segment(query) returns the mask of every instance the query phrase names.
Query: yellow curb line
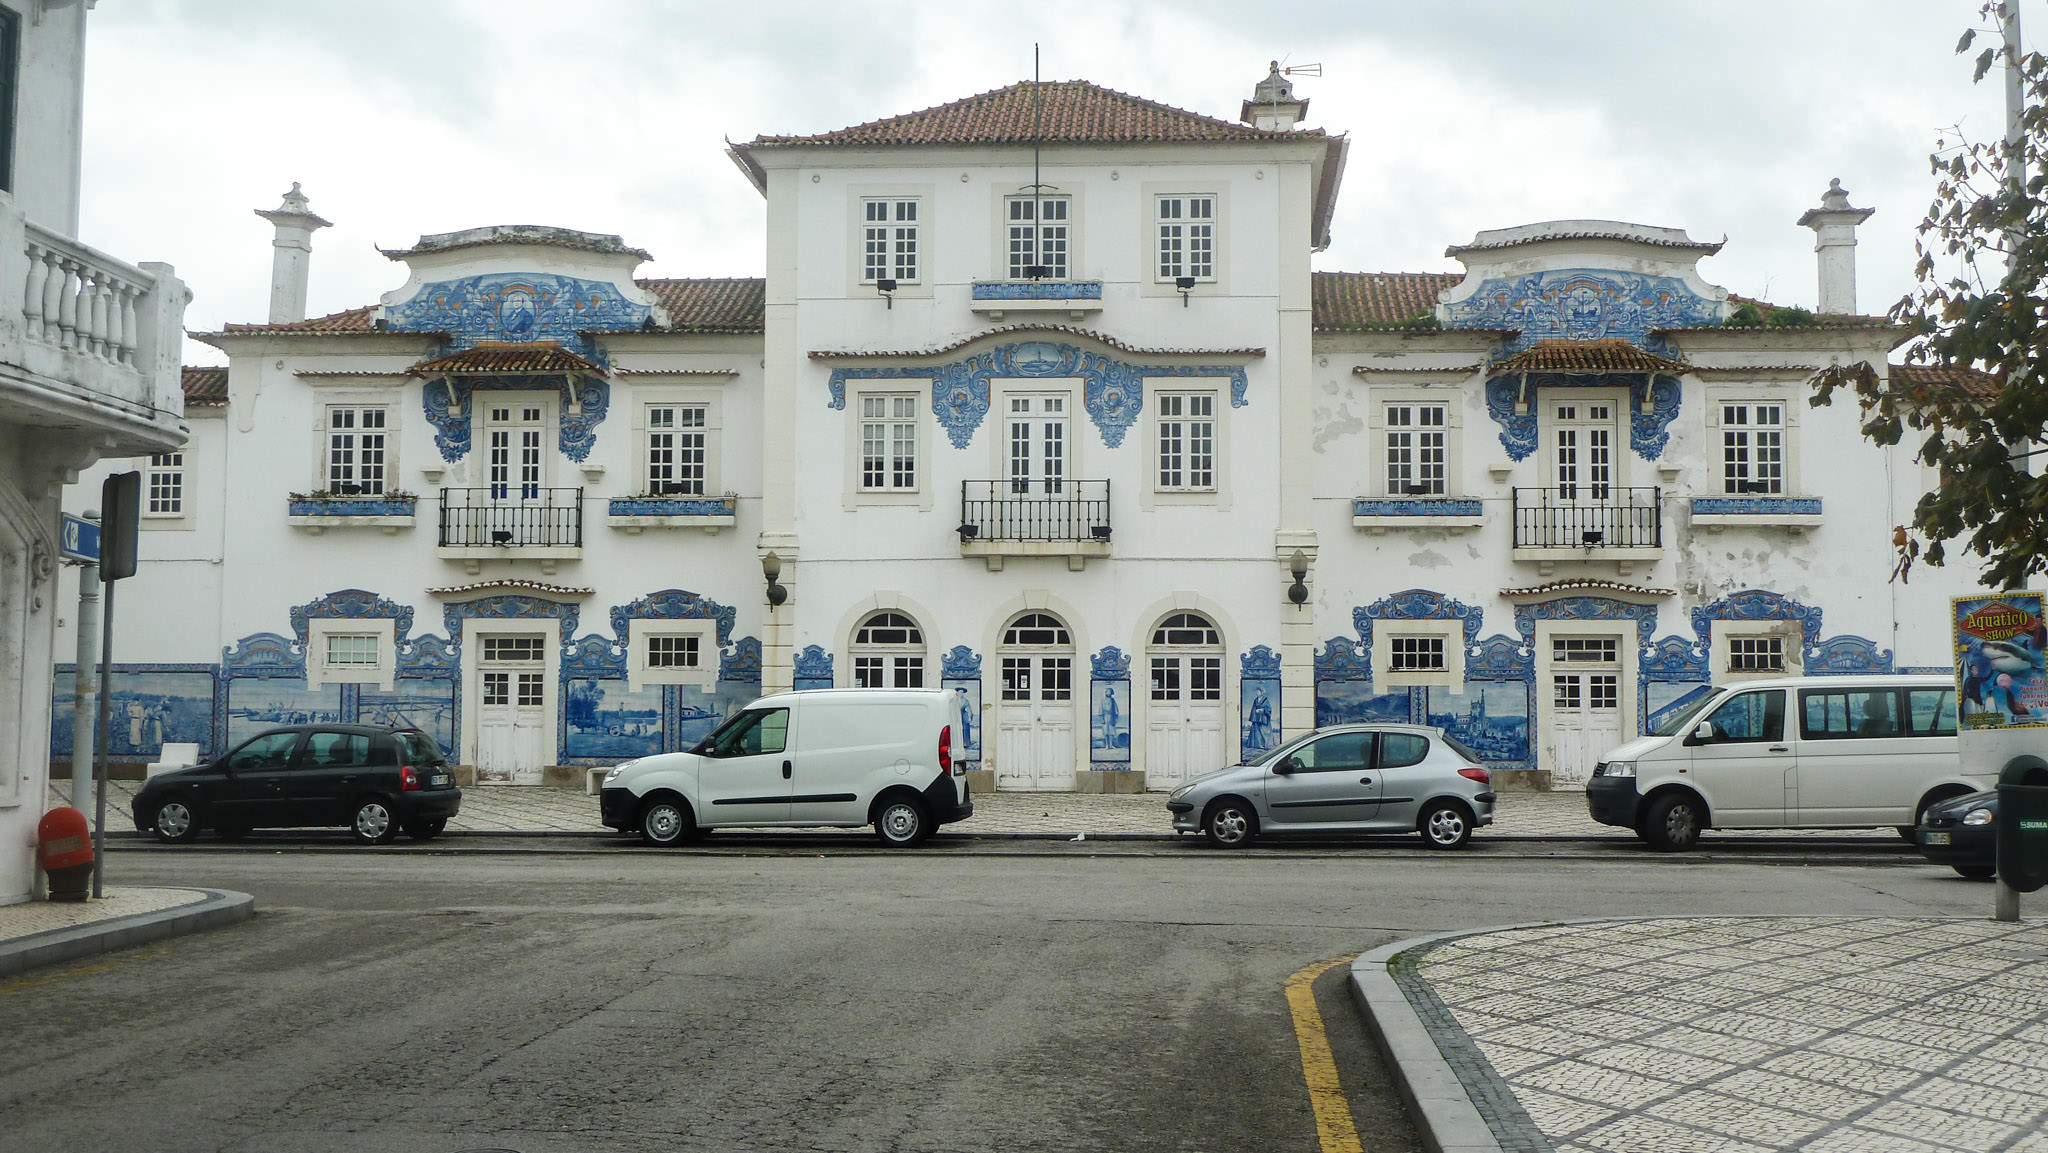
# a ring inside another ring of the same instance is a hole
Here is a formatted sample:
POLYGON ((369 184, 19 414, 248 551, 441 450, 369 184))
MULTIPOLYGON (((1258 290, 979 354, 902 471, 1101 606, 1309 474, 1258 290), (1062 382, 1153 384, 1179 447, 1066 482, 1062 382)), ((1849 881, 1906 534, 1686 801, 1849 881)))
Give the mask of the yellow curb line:
POLYGON ((1322 1153, 1364 1153, 1340 1081, 1312 988, 1314 980, 1329 969, 1356 960, 1357 953, 1318 963, 1291 976, 1285 986, 1300 1050, 1304 1077, 1316 1119, 1322 1153))

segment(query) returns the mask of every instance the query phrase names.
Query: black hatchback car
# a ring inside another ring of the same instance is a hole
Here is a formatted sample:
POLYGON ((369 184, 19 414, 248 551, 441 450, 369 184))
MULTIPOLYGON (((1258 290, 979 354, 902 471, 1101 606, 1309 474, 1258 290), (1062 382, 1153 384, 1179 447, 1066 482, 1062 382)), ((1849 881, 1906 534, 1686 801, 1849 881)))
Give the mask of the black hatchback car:
POLYGON ((1916 830, 1916 841, 1923 856, 1931 862, 1950 866, 1963 877, 1978 880, 1992 879, 1996 873, 1995 849, 1998 794, 1994 789, 1960 796, 1928 806, 1916 830))
POLYGON ((131 808, 136 827, 166 842, 185 842, 209 827, 225 839, 236 839, 257 828, 346 826, 358 843, 373 844, 392 840, 400 829, 419 841, 437 836, 459 809, 462 797, 446 758, 432 737, 416 729, 345 725, 304 725, 272 729, 258 734, 212 762, 151 777, 135 795, 131 808))

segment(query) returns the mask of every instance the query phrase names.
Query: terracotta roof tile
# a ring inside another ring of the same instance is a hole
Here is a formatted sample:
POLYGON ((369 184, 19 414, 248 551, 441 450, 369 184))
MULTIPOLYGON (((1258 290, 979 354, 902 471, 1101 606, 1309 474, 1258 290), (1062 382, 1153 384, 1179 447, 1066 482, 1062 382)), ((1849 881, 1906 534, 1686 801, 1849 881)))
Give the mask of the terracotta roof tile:
POLYGON ((1976 400, 1991 400, 1999 394, 2000 386, 1996 377, 1976 369, 1948 366, 1900 364, 1889 366, 1889 378, 1896 387, 1910 399, 1926 398, 1943 391, 1956 391, 1976 400))
POLYGON ((1511 600, 1541 600, 1569 593, 1591 591, 1630 594, 1656 598, 1668 598, 1677 595, 1675 590, 1650 586, 1642 586, 1596 578, 1559 579, 1536 586, 1500 589, 1500 597, 1511 600))
POLYGON ((648 279, 635 282, 656 296, 671 321, 667 331, 683 332, 751 334, 764 332, 765 324, 765 280, 758 278, 713 278, 709 279, 648 279))
POLYGON ((371 315, 378 306, 365 306, 327 315, 298 321, 275 324, 246 324, 228 323, 223 326, 223 334, 232 335, 264 333, 321 335, 339 333, 366 333, 374 331, 371 315))
POLYGON ((1154 143, 1190 141, 1269 141, 1275 138, 1323 138, 1323 130, 1265 130, 1202 115, 1097 86, 1085 81, 1022 82, 946 104, 820 134, 797 136, 761 136, 741 147, 954 145, 979 146, 1028 143, 1035 139, 1051 144, 1154 143))
POLYGON ((1383 330, 1421 316, 1433 314, 1439 295, 1464 280, 1462 273, 1384 273, 1314 272, 1312 282, 1313 327, 1317 332, 1335 332, 1383 330))
POLYGON ((228 371, 225 367, 183 366, 181 370, 181 382, 186 406, 214 407, 226 405, 228 401, 228 371))
POLYGON ((1494 365, 1489 375, 1530 372, 1574 374, 1625 373, 1650 373, 1679 374, 1691 372, 1691 365, 1654 355, 1624 340, 1598 340, 1582 341, 1552 340, 1539 342, 1527 349, 1494 365))
POLYGON ((596 364, 565 349, 555 341, 519 344, 480 344, 469 349, 419 362, 407 370, 409 375, 422 376, 446 374, 528 374, 574 372, 595 373, 601 371, 596 364))

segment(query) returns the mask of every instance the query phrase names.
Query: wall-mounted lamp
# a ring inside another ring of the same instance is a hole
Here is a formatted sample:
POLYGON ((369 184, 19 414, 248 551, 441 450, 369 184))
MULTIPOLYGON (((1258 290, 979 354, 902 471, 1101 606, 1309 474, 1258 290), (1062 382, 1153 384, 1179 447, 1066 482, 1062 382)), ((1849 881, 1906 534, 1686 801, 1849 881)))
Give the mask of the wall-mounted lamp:
POLYGON ((1176 288, 1183 297, 1184 308, 1188 306, 1191 291, 1195 286, 1197 282, 1196 278, 1192 276, 1177 276, 1175 282, 1176 288))
POLYGON ((1091 525, 1090 532, 1092 539, 1102 542, 1110 541, 1112 534, 1112 527, 1108 525, 1091 525))
POLYGON ((898 280, 891 278, 882 278, 875 281, 877 292, 886 300, 888 309, 893 310, 893 295, 898 289, 898 280))
POLYGON ((1599 530, 1588 530, 1581 533, 1581 546, 1589 549, 1600 546, 1604 540, 1604 532, 1599 530))
POLYGON ((789 590, 777 582, 782 570, 782 563, 778 555, 771 551, 762 558, 762 569, 766 582, 766 599, 771 607, 779 607, 788 600, 789 590))
POLYGON ((963 544, 971 542, 978 537, 979 529, 978 524, 971 522, 963 522, 956 529, 960 539, 963 544))
POLYGON ((1288 599, 1297 606, 1305 604, 1309 597, 1309 591, 1305 583, 1305 577, 1308 571, 1308 558, 1302 549, 1295 549, 1290 559, 1290 572, 1293 578, 1293 583, 1287 591, 1288 599))

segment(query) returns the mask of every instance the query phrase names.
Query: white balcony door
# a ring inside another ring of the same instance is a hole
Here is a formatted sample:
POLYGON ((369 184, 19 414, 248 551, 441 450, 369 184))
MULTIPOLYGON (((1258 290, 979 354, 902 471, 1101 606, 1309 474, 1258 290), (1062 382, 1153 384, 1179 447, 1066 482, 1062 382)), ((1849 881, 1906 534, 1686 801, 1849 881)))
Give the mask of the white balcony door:
POLYGON ((544 406, 536 401, 520 401, 490 403, 487 409, 484 437, 487 498, 489 507, 483 527, 487 535, 481 543, 504 544, 536 544, 544 527, 545 514, 538 510, 546 505, 547 461, 544 451, 546 434, 544 406))
POLYGON ((1004 644, 998 656, 1000 674, 995 765, 997 787, 1003 790, 1072 790, 1076 785, 1076 705, 1074 689, 1074 651, 1068 630, 1058 619, 1042 613, 1026 613, 1015 620, 1006 631, 1004 644))
POLYGON ((1548 671, 1549 713, 1544 752, 1553 786, 1583 788, 1600 756, 1622 742, 1625 717, 1621 655, 1627 650, 1619 634, 1552 636, 1548 671))
POLYGON ((1222 685, 1223 654, 1220 634, 1208 619, 1190 612, 1173 615, 1156 630, 1148 654, 1149 678, 1144 765, 1147 789, 1171 789, 1197 776, 1225 767, 1226 722, 1222 685))
POLYGON ((548 760, 548 719, 553 713, 553 679, 546 668, 547 644, 544 634, 481 634, 478 639, 476 730, 477 779, 481 782, 539 784, 548 760))
POLYGON ((1550 474, 1548 543, 1555 547, 1610 544, 1605 538, 1610 529, 1603 511, 1615 504, 1617 419, 1620 406, 1611 400, 1579 398, 1553 401, 1547 406, 1550 417, 1550 474))
POLYGON ((1064 394, 1010 394, 1007 400, 1005 485, 998 506, 1002 522, 996 534, 1011 539, 1066 539, 1073 535, 1069 519, 1073 495, 1069 465, 1068 397, 1064 394))

